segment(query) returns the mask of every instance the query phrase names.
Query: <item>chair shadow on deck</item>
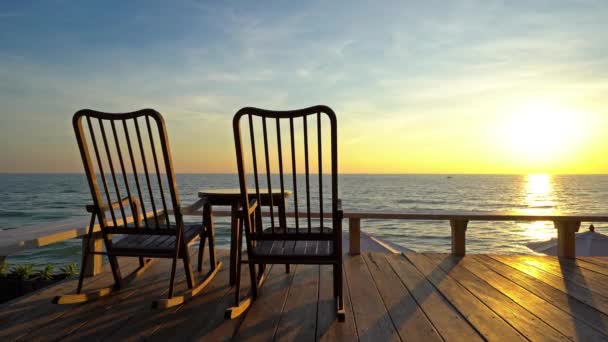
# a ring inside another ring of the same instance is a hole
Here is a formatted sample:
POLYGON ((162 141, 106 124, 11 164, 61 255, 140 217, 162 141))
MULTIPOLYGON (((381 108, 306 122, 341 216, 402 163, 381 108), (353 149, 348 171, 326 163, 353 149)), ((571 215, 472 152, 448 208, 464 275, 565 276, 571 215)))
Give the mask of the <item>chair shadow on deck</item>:
MULTIPOLYGON (((608 317, 595 309, 591 310, 581 311, 581 304, 586 304, 578 299, 572 294, 582 292, 583 298, 588 298, 591 302, 590 304, 594 302, 594 296, 600 295, 590 290, 590 286, 583 272, 594 272, 580 267, 577 260, 560 257, 557 258, 560 271, 564 280, 570 311, 580 317, 585 316, 585 321, 593 323, 600 326, 594 327, 606 335, 608 331, 605 324, 608 317), (579 280, 577 285, 574 280, 572 274, 576 274, 579 280), (589 317, 590 312, 596 315, 589 317)), ((579 319, 578 320, 571 316, 576 332, 578 338, 583 339, 591 326, 585 324, 583 320, 579 319)), ((608 277, 597 272, 597 275, 604 278, 608 282, 608 277)))

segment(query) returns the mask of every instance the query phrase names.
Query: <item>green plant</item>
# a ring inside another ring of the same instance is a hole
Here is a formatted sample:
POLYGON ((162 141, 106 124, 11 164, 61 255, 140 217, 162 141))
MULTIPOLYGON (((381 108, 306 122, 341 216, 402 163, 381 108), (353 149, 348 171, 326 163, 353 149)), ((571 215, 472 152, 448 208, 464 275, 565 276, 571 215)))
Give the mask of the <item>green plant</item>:
POLYGON ((76 275, 79 273, 77 267, 78 266, 74 263, 71 264, 66 266, 62 268, 61 269, 61 270, 68 278, 76 275))
POLYGON ((53 279, 53 272, 54 266, 50 264, 47 264, 45 267, 39 274, 42 280, 48 281, 53 279))
POLYGON ((11 272, 11 274, 22 280, 28 280, 31 276, 33 272, 33 266, 30 264, 21 264, 23 265, 19 265, 15 266, 11 272))
POLYGON ((7 275, 8 267, 8 263, 6 261, 2 261, 4 262, 0 263, 0 277, 4 277, 7 275))

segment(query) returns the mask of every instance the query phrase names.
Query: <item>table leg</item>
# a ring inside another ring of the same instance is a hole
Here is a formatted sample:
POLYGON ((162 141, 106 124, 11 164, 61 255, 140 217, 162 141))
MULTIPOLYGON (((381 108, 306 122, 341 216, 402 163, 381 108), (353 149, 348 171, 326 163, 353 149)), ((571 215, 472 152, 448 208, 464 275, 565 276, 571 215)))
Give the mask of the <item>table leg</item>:
POLYGON ((238 217, 239 201, 233 201, 231 208, 231 231, 230 254, 230 259, 229 282, 230 286, 235 285, 236 277, 237 266, 236 266, 239 261, 236 259, 238 258, 237 249, 241 246, 238 246, 238 238, 239 232, 238 217))
POLYGON ((199 271, 202 271, 202 266, 201 262, 203 256, 205 240, 208 239, 209 241, 209 248, 210 270, 214 269, 216 266, 215 243, 214 234, 215 231, 213 218, 212 205, 207 202, 203 208, 203 225, 205 230, 204 234, 201 238, 199 249, 199 271))

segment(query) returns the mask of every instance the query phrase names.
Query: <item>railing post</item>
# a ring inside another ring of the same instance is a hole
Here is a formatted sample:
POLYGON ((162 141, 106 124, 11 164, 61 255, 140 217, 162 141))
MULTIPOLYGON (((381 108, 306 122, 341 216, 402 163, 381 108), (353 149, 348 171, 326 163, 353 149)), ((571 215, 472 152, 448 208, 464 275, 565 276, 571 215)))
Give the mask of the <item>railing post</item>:
POLYGON ((466 254, 465 233, 467 228, 468 220, 464 219, 458 220, 450 220, 451 232, 452 251, 452 255, 457 256, 463 256, 466 254))
MULTIPOLYGON (((86 265, 87 266, 84 272, 84 276, 91 277, 101 273, 103 260, 102 255, 98 254, 89 254, 88 259, 86 265)), ((90 240, 90 246, 89 251, 97 253, 102 252, 103 239, 98 237, 94 235, 90 240)), ((84 254, 87 239, 83 237, 82 240, 82 253, 84 254)))
POLYGON ((360 218, 349 218, 349 254, 356 255, 360 254, 360 218))
POLYGON ((554 226, 558 231, 558 238, 557 255, 560 257, 575 258, 576 254, 575 241, 575 232, 578 232, 580 227, 581 223, 580 221, 558 221, 554 221, 554 226))

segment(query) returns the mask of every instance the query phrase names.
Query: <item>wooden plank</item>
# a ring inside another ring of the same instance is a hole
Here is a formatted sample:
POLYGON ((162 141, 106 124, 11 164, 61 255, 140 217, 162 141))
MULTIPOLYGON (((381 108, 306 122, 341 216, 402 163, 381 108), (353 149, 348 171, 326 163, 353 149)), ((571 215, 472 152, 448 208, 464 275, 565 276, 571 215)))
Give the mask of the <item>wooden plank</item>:
MULTIPOLYGON (((101 338, 105 334, 109 334, 127 324, 130 313, 137 309, 145 308, 150 310, 152 301, 166 296, 169 284, 170 259, 158 260, 137 280, 115 295, 108 296, 102 300, 85 304, 73 309, 66 315, 59 318, 57 323, 44 327, 41 331, 44 335, 58 340, 69 341, 101 338)), ((185 288, 183 272, 178 272, 176 276, 176 289, 178 294, 185 288)))
POLYGON ((388 263, 384 254, 376 253, 362 253, 363 257, 371 273, 374 282, 382 298, 382 300, 387 309, 393 323, 396 327, 402 340, 431 341, 442 341, 441 337, 403 284, 388 263))
POLYGON ((444 340, 463 341, 483 341, 483 339, 469 323, 436 289, 403 255, 395 254, 397 255, 387 255, 387 259, 389 263, 402 282, 425 313, 444 340))
MULTIPOLYGON (((164 329, 163 333, 156 332, 150 340, 162 342, 170 340, 201 341, 225 341, 232 340, 242 322, 248 314, 248 311, 236 318, 231 320, 225 320, 224 313, 227 308, 235 305, 235 287, 232 285, 221 299, 208 302, 207 299, 201 297, 198 302, 194 302, 180 310, 175 320, 184 322, 169 329, 164 329)), ((248 266, 244 265, 241 269, 241 280, 240 299, 241 301, 250 296, 250 281, 248 266)), ((265 277, 275 267, 266 267, 265 277)))
POLYGON ((584 258, 578 257, 576 259, 576 265, 595 272, 598 273, 608 276, 608 266, 597 263, 585 257, 584 258))
POLYGON ((295 265, 294 278, 288 293, 281 317, 274 338, 276 340, 285 340, 310 341, 315 339, 317 304, 319 281, 319 265, 295 265))
POLYGON ((567 294, 568 289, 561 283, 561 290, 554 287, 538 279, 486 256, 476 255, 466 259, 472 259, 484 265, 499 274, 549 302, 553 303, 557 307, 573 316, 582 320, 595 328, 599 331, 606 331, 608 324, 608 315, 601 312, 579 300, 572 297, 567 294))
POLYGON ((336 318, 336 306, 333 294, 333 270, 331 266, 323 265, 320 270, 319 296, 317 310, 317 325, 316 332, 317 340, 322 341, 358 341, 358 338, 352 309, 352 305, 349 290, 347 273, 343 271, 343 286, 344 304, 346 316, 344 322, 339 322, 336 318))
POLYGON ((456 281, 424 256, 416 253, 407 253, 405 255, 412 263, 459 311, 476 329, 483 336, 489 340, 495 340, 504 339, 510 341, 522 341, 526 340, 522 335, 493 311, 456 281))
POLYGON ((386 308, 382 302, 382 299, 376 288, 371 275, 367 266, 361 255, 355 255, 344 258, 344 268, 348 278, 349 291, 351 296, 352 309, 357 329, 357 333, 360 340, 368 341, 371 340, 395 341, 400 340, 398 333, 389 316, 386 308))
POLYGON ((235 340, 259 341, 271 341, 276 332, 287 299, 287 295, 291 286, 295 272, 286 273, 285 268, 278 265, 269 265, 271 269, 268 276, 259 292, 259 296, 247 313, 234 337, 235 340))
MULTIPOLYGON (((223 267, 201 294, 182 305, 165 310, 153 309, 149 304, 149 299, 141 304, 133 303, 124 303, 113 311, 108 320, 110 326, 105 327, 103 332, 99 335, 101 340, 142 340, 173 333, 178 330, 177 326, 191 323, 192 329, 201 327, 199 319, 203 319, 213 311, 223 320, 223 311, 212 305, 220 302, 227 294, 230 288, 228 283, 229 275, 228 267, 223 267), (187 309, 193 306, 199 310, 194 314, 194 309, 187 309), (208 304, 213 310, 206 309, 208 304), (122 320, 122 324, 113 322, 122 320)), ((176 273, 176 285, 180 285, 180 289, 176 290, 176 295, 185 289, 184 273, 179 264, 176 273)), ((161 298, 167 294, 168 288, 168 278, 170 274, 170 265, 165 269, 166 279, 160 282, 164 289, 161 293, 155 294, 156 298, 161 298)), ((227 266, 229 262, 228 251, 218 249, 218 260, 227 266)), ((209 271, 209 265, 205 264, 202 273, 194 272, 199 278, 209 271)))
POLYGON ((575 260, 564 258, 548 257, 538 256, 534 257, 524 256, 508 256, 529 265, 533 266, 585 287, 604 296, 608 297, 608 276, 603 275, 580 267, 577 265, 575 260))
POLYGON ((548 325, 511 299, 503 294, 470 270, 464 267, 471 258, 469 257, 461 258, 447 255, 433 254, 425 254, 424 257, 427 257, 435 266, 440 268, 457 281, 503 319, 516 329, 529 340, 536 341, 540 340, 563 341, 569 340, 566 337, 548 325))
POLYGON ((608 257, 602 256, 586 256, 582 257, 577 257, 578 260, 582 260, 587 262, 596 264, 605 268, 608 268, 608 257))
MULTIPOLYGON (((14 340, 30 333, 33 327, 43 326, 54 320, 65 312, 72 309, 72 306, 58 305, 52 303, 53 298, 59 294, 72 293, 76 290, 78 279, 71 279, 56 284, 41 290, 16 299, 0 305, 0 340, 14 340)), ((111 274, 109 271, 109 265, 105 265, 103 273, 93 278, 85 279, 84 284, 84 290, 104 287, 113 283, 111 274)))
MULTIPOLYGON (((24 334, 18 339, 29 340, 60 338, 76 326, 83 324, 90 318, 89 313, 93 313, 101 307, 110 298, 126 297, 132 293, 133 289, 118 292, 111 296, 102 298, 89 303, 78 305, 58 305, 52 303, 52 298, 57 295, 75 292, 77 279, 69 282, 70 286, 66 288, 63 286, 52 287, 47 290, 43 290, 42 298, 35 300, 34 305, 29 312, 22 312, 21 323, 11 322, 11 326, 8 330, 21 327, 24 334)), ((110 271, 93 278, 85 279, 83 291, 85 292, 104 287, 111 286, 114 282, 110 271)), ((134 269, 138 264, 133 260, 123 260, 119 261, 125 269, 134 269)), ((14 303, 20 306, 27 305, 28 299, 14 303)))
POLYGON ((492 221, 568 221, 591 222, 604 222, 608 221, 608 214, 590 214, 586 213, 578 214, 534 214, 521 211, 482 211, 454 210, 410 209, 412 210, 388 211, 375 211, 371 212, 361 211, 349 211, 344 213, 344 218, 363 219, 379 219, 402 220, 459 220, 492 221))
POLYGON ((579 341, 598 340, 606 340, 608 337, 592 328, 582 320, 577 320, 553 304, 535 295, 529 291, 494 272, 485 266, 474 261, 470 260, 466 266, 467 268, 501 292, 518 303, 532 313, 570 339, 579 341))
MULTIPOLYGON (((502 263, 543 282, 553 287, 562 291, 570 296, 608 315, 608 298, 590 290, 586 287, 547 272, 530 265, 528 265, 510 257, 506 257, 499 255, 492 255, 487 257, 502 263)), ((484 263, 486 262, 484 258, 484 263)))

